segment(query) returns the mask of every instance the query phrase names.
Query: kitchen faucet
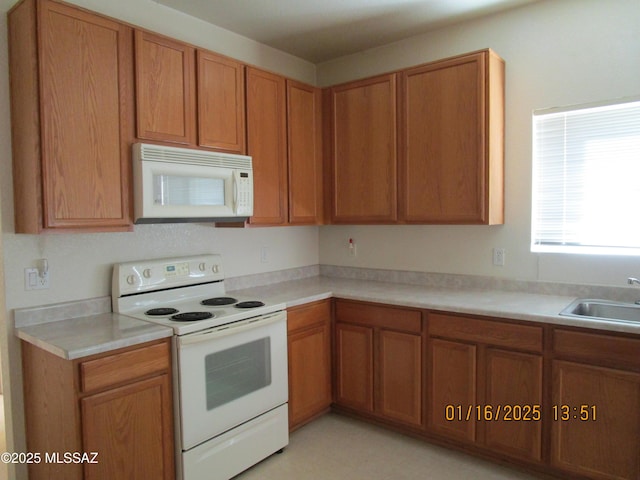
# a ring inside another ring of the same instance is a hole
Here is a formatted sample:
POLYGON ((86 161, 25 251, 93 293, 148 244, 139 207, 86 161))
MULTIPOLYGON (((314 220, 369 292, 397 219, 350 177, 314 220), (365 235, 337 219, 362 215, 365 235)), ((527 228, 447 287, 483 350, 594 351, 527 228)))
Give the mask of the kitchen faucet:
MULTIPOLYGON (((628 284, 632 285, 635 284, 640 285, 640 280, 637 280, 639 279, 633 277, 629 277, 627 280, 628 284)), ((640 305, 640 300, 636 300, 635 303, 639 305, 640 305)))

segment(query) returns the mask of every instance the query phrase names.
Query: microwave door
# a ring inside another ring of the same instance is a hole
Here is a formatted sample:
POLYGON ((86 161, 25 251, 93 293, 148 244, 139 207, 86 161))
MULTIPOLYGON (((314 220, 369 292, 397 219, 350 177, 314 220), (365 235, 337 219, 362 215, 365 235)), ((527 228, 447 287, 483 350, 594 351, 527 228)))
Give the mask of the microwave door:
POLYGON ((163 162, 147 161, 141 163, 142 184, 141 193, 141 212, 136 201, 136 217, 165 219, 172 218, 206 218, 229 217, 234 215, 233 169, 214 167, 163 162))

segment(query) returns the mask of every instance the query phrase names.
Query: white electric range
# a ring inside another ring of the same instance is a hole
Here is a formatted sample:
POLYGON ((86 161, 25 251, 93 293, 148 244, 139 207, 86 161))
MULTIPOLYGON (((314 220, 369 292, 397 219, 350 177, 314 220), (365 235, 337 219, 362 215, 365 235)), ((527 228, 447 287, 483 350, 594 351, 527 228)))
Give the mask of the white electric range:
POLYGON ((122 263, 115 265, 113 271, 112 300, 114 312, 171 327, 173 331, 174 387, 178 478, 185 480, 227 480, 288 444, 288 396, 286 310, 284 304, 275 304, 251 298, 236 298, 226 295, 221 255, 200 255, 195 256, 122 263))

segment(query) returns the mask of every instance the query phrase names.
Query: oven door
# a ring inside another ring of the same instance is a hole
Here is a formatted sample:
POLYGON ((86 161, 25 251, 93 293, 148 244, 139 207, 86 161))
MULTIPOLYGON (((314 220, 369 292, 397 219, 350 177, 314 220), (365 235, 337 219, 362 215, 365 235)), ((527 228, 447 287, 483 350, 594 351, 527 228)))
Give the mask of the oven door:
POLYGON ((287 402, 288 396, 286 311, 256 317, 202 332, 182 336, 177 339, 178 371, 182 450, 187 450, 234 427, 287 402))

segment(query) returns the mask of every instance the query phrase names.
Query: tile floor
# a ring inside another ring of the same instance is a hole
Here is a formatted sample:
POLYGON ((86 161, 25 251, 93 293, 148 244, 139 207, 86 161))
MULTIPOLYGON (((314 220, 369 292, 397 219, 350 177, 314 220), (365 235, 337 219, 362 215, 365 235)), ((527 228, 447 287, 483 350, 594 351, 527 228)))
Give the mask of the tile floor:
POLYGON ((254 467, 237 476, 234 480, 355 480, 359 479, 376 480, 467 480, 532 480, 536 477, 511 469, 484 461, 464 454, 428 444, 422 441, 336 414, 328 414, 292 433, 289 445, 282 454, 273 455, 254 467))

